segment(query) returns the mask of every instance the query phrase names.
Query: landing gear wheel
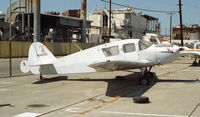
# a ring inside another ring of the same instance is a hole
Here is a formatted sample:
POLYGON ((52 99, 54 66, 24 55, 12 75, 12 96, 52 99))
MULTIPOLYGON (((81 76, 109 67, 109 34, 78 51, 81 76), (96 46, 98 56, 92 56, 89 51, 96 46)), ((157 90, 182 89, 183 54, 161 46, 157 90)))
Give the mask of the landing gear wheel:
POLYGON ((195 60, 192 65, 195 66, 197 65, 197 62, 195 60))
POLYGON ((150 78, 151 80, 154 76, 152 72, 145 72, 144 75, 145 76, 141 78, 139 82, 140 85, 150 85, 150 78))
POLYGON ((200 60, 199 59, 198 64, 200 64, 200 60))
POLYGON ((149 79, 144 77, 145 78, 141 78, 139 82, 140 85, 150 85, 150 80, 149 79))

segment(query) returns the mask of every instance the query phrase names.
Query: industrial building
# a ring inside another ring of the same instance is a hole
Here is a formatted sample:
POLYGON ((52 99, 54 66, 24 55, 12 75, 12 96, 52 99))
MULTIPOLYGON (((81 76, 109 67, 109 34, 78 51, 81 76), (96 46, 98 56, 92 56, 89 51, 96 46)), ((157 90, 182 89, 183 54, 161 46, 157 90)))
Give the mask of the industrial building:
MULTIPOLYGON (((183 27, 183 39, 186 40, 200 40, 200 26, 197 25, 199 24, 193 24, 188 27, 184 26, 183 27)), ((178 40, 180 39, 180 26, 175 26, 177 27, 173 28, 173 39, 178 40)))
MULTIPOLYGON (((83 23, 84 16, 83 9, 87 9, 85 8, 82 2, 82 8, 80 9, 69 10, 62 12, 64 13, 59 13, 51 11, 43 13, 39 13, 40 15, 40 31, 38 35, 40 34, 40 42, 69 42, 72 40, 76 40, 76 42, 99 43, 104 42, 110 38, 109 33, 109 19, 110 17, 108 9, 99 10, 94 13, 87 14, 86 27, 85 29, 83 23), (82 37, 86 37, 83 41, 82 37)), ((34 35, 34 10, 35 6, 34 0, 20 0, 11 4, 11 8, 9 7, 6 14, 1 14, 0 19, 0 41, 6 41, 10 40, 10 23, 11 21, 12 32, 11 37, 12 41, 33 41, 34 35), (12 13, 10 15, 10 8, 12 13)), ((158 18, 143 14, 134 12, 134 10, 128 7, 123 9, 111 9, 112 14, 111 19, 111 30, 112 28, 111 36, 114 38, 120 38, 124 39, 131 38, 142 38, 144 32, 156 33, 159 34, 160 32, 160 23, 158 22, 158 18)))
MULTIPOLYGON (((119 9, 112 9, 111 24, 112 22, 111 29, 112 29, 111 36, 115 38, 142 38, 144 32, 147 32, 159 34, 160 32, 160 23, 158 22, 158 18, 153 17, 148 15, 146 15, 139 13, 135 13, 132 8, 127 7, 129 8, 119 9)), ((87 19, 93 23, 91 23, 90 36, 88 37, 96 37, 96 41, 95 38, 89 38, 89 42, 95 42, 93 43, 100 42, 107 40, 109 35, 109 20, 110 16, 109 14, 109 10, 105 9, 103 9, 87 15, 87 19), (102 39, 103 40, 98 40, 98 39, 102 39)))
MULTIPOLYGON (((68 42, 75 39, 79 42, 81 42, 82 30, 82 17, 80 13, 80 10, 71 10, 63 12, 61 15, 59 13, 51 11, 52 12, 41 13, 40 16, 41 22, 40 20, 41 27, 40 25, 41 30, 40 35, 41 33, 40 41, 44 42, 48 41, 59 42, 68 42)), ((12 40, 15 41, 33 41, 34 23, 34 9, 35 5, 34 0, 20 0, 11 4, 11 8, 8 9, 6 13, 4 16, 0 16, 0 30, 1 34, 0 39, 3 41, 7 41, 10 39, 9 28, 10 21, 11 21, 12 27, 12 40), (11 18, 10 15, 10 10, 11 9, 11 18)), ((86 26, 86 28, 89 28, 91 23, 90 21, 87 21, 86 26)))

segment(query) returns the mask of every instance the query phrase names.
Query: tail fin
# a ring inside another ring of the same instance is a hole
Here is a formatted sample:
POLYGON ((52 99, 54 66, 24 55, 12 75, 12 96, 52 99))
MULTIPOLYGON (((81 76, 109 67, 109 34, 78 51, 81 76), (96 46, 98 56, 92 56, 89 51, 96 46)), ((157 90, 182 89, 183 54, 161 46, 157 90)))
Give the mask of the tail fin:
POLYGON ((28 59, 27 61, 23 60, 21 63, 20 67, 22 72, 26 73, 30 71, 35 74, 39 74, 40 73, 39 70, 39 66, 53 64, 53 61, 56 60, 55 56, 41 43, 37 42, 33 42, 35 43, 32 43, 29 49, 28 59))
POLYGON ((35 42, 30 46, 29 51, 28 59, 29 65, 41 65, 52 64, 55 59, 56 59, 54 55, 41 43, 37 42, 35 42))

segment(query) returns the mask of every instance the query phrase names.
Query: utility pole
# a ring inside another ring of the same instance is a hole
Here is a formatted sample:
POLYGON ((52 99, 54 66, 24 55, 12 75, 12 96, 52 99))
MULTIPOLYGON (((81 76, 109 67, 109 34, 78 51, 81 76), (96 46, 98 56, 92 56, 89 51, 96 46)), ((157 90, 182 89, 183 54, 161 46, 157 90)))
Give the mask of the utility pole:
POLYGON ((81 33, 82 31, 81 36, 81 42, 86 43, 86 28, 87 22, 86 24, 87 20, 86 22, 86 16, 87 12, 86 14, 87 4, 87 0, 82 0, 81 3, 81 10, 82 24, 82 29, 81 33))
POLYGON ((181 40, 181 46, 184 46, 183 39, 183 35, 182 22, 182 5, 181 0, 179 0, 179 5, 178 3, 179 8, 180 20, 180 26, 181 40))
POLYGON ((40 40, 41 34, 41 25, 40 10, 40 0, 33 0, 33 4, 34 18, 34 40, 33 38, 34 42, 38 42, 42 40, 40 40))
POLYGON ((11 19, 12 15, 11 14, 12 10, 11 12, 12 8, 11 10, 11 0, 10 1, 10 6, 9 11, 9 15, 10 29, 10 34, 9 47, 9 59, 10 67, 9 65, 10 71, 10 78, 12 75, 12 44, 11 46, 12 42, 11 44, 12 39, 11 41, 12 35, 12 26, 11 21, 12 23, 11 19))
POLYGON ((109 21, 109 38, 108 42, 110 42, 111 34, 111 16, 112 18, 111 13, 111 9, 112 11, 111 6, 111 0, 110 1, 110 5, 109 16, 110 14, 109 21))
POLYGON ((170 16, 170 42, 171 44, 172 36, 172 15, 175 14, 171 12, 167 14, 171 15, 170 16))

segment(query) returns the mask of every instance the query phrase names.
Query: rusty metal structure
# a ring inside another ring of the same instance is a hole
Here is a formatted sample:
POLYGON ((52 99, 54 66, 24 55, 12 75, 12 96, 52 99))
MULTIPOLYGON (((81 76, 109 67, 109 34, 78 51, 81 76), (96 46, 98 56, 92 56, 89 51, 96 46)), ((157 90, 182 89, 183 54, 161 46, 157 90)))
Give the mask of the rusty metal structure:
MULTIPOLYGON (((67 10, 62 13, 62 16, 68 16, 73 17, 80 18, 81 14, 81 10, 79 9, 76 9, 72 10, 67 10)), ((56 12, 48 12, 45 14, 54 14, 55 16, 55 13, 56 12)), ((58 14, 56 14, 56 15, 60 15, 58 14)))
POLYGON ((146 18, 147 22, 146 20, 146 26, 147 32, 149 30, 150 31, 157 32, 155 33, 160 32, 160 23, 158 22, 158 18, 148 15, 144 15, 146 14, 140 16, 144 16, 142 17, 146 18))
MULTIPOLYGON (((77 12, 73 12, 73 10, 68 10, 70 11, 70 15, 60 15, 56 12, 52 12, 40 13, 40 0, 19 0, 13 3, 12 3, 10 8, 8 8, 7 12, 3 21, 1 19, 0 24, 0 32, 3 32, 1 40, 6 41, 10 40, 9 39, 9 34, 6 33, 9 32, 9 21, 11 17, 12 28, 13 41, 34 41, 38 40, 44 42, 44 41, 59 42, 68 42, 75 39, 79 42, 86 42, 86 38, 82 41, 81 37, 87 37, 86 36, 86 28, 90 28, 91 23, 90 21, 86 21, 86 9, 85 10, 84 14, 85 18, 81 17, 82 18, 78 17, 77 12), (34 30, 38 33, 37 34, 33 34, 34 30), (34 15, 34 12, 37 12, 37 15, 34 15), (40 22, 40 24, 38 24, 34 21, 40 22), (11 16, 9 14, 11 8, 11 11, 11 16), (81 32, 85 32, 84 34, 81 32)), ((82 8, 86 8, 86 2, 86 0, 84 0, 85 2, 85 7, 82 8)), ((80 17, 80 13, 79 11, 79 15, 80 17)))
MULTIPOLYGON (((182 28, 183 40, 200 40, 200 26, 199 26, 196 24, 192 25, 188 26, 190 27, 185 27, 183 24, 182 28)), ((173 36, 172 34, 173 38, 173 39, 177 40, 181 40, 181 37, 180 26, 177 26, 173 28, 173 36)))

